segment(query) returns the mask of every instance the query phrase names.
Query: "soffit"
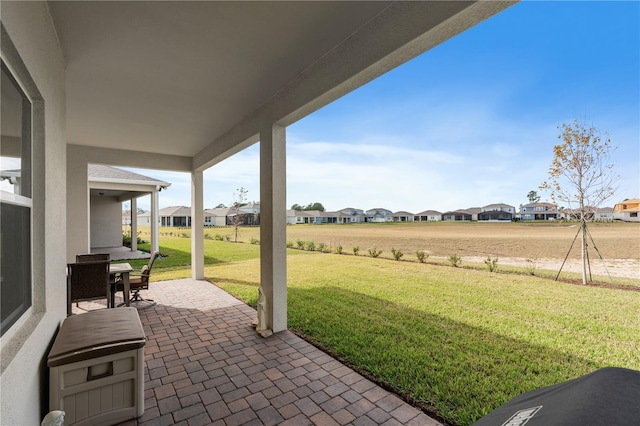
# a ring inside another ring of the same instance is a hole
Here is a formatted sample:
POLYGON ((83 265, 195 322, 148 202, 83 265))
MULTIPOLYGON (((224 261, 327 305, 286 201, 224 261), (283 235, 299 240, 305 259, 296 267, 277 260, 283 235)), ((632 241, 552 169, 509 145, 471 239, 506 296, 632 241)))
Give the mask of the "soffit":
POLYGON ((50 1, 49 6, 62 48, 67 68, 67 134, 69 143, 83 145, 187 156, 194 156, 230 128, 258 109, 307 68, 388 6, 387 2, 138 2, 50 1))

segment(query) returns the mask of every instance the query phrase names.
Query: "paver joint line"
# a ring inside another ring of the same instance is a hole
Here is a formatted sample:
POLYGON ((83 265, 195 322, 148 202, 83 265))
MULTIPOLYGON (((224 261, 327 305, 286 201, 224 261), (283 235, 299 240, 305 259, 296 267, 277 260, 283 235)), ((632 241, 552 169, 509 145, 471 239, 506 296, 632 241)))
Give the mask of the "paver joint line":
MULTIPOLYGON (((441 424, 401 400, 289 331, 279 332, 267 338, 259 337, 249 325, 256 315, 256 311, 209 282, 190 279, 154 282, 145 296, 158 302, 155 306, 139 311, 147 339, 145 347, 145 414, 136 420, 125 422, 119 425, 159 425, 182 424, 191 426, 206 425, 345 425, 419 424, 437 426, 441 424)), ((81 310, 104 308, 99 302, 82 302, 81 310)))

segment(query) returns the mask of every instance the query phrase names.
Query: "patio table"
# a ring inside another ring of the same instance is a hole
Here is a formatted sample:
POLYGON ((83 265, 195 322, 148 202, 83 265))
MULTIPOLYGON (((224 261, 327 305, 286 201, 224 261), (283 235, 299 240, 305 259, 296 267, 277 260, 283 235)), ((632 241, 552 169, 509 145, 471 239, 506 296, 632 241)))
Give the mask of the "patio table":
MULTIPOLYGON (((125 299, 124 303, 125 303, 128 308, 130 305, 130 300, 129 296, 130 292, 130 286, 129 273, 133 271, 133 269, 129 263, 113 263, 109 265, 109 272, 112 278, 119 274, 120 274, 123 282, 125 299)), ((112 299, 110 290, 109 288, 107 293, 110 305, 110 307, 115 307, 115 292, 112 299)))

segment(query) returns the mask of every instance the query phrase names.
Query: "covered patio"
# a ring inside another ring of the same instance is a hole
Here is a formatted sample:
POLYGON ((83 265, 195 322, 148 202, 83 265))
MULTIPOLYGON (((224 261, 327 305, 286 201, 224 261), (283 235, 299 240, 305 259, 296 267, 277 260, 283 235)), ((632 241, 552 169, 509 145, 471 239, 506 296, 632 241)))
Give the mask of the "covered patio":
MULTIPOLYGON (((145 347, 145 412, 142 417, 121 424, 126 425, 261 425, 439 425, 439 423, 289 331, 283 331, 266 338, 261 337, 250 327, 257 311, 207 281, 190 279, 153 282, 145 296, 155 300, 158 305, 138 310, 147 339, 145 347)), ((101 309, 105 306, 95 302, 83 302, 74 312, 81 313, 88 309, 101 309)))
MULTIPOLYGON (((149 405, 144 419, 156 424, 223 420, 227 423, 274 423, 301 415, 324 424, 330 419, 356 423, 410 422, 420 414, 399 406, 394 398, 373 396, 382 390, 355 388, 362 381, 336 362, 329 360, 287 331, 286 184, 287 169, 286 142, 287 127, 342 96, 513 5, 517 0, 487 1, 242 2, 117 2, 39 1, 2 3, 1 44, 3 92, 2 160, 22 165, 20 192, 0 190, 3 219, 2 252, 3 296, 2 323, 0 353, 1 424, 38 424, 49 410, 45 359, 66 312, 66 264, 91 250, 91 189, 88 174, 90 164, 190 173, 191 204, 191 278, 204 279, 204 171, 259 141, 260 215, 260 288, 264 297, 258 329, 276 334, 265 341, 247 326, 256 313, 242 305, 218 306, 218 295, 201 294, 185 305, 197 291, 152 295, 159 300, 158 306, 142 314, 148 331, 149 405), (213 385, 210 368, 223 372, 230 382, 213 385), (258 389, 261 375, 285 385, 258 389), (215 391, 227 409, 215 408, 215 391), (310 399, 322 390, 330 399, 310 399), (274 417, 270 420, 259 416, 269 411, 274 417), (260 394, 268 404, 259 409, 260 394), (263 366, 250 357, 270 363, 263 366), (359 412, 358 403, 369 407, 359 412)), ((155 291, 170 292, 172 283, 153 286, 155 291)), ((152 234, 158 223, 156 216, 151 220, 152 234)), ((187 281, 195 289, 201 282, 187 281)))

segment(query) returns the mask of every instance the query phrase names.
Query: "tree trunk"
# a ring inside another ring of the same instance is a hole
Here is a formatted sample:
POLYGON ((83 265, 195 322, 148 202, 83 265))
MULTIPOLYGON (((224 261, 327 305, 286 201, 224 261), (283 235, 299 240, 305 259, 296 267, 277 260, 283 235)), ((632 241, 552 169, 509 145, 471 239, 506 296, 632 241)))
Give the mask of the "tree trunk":
POLYGON ((587 244, 586 231, 586 222, 582 219, 581 225, 582 229, 581 230, 581 250, 582 272, 582 281, 583 285, 587 285, 587 258, 586 254, 587 249, 586 244, 587 244))

